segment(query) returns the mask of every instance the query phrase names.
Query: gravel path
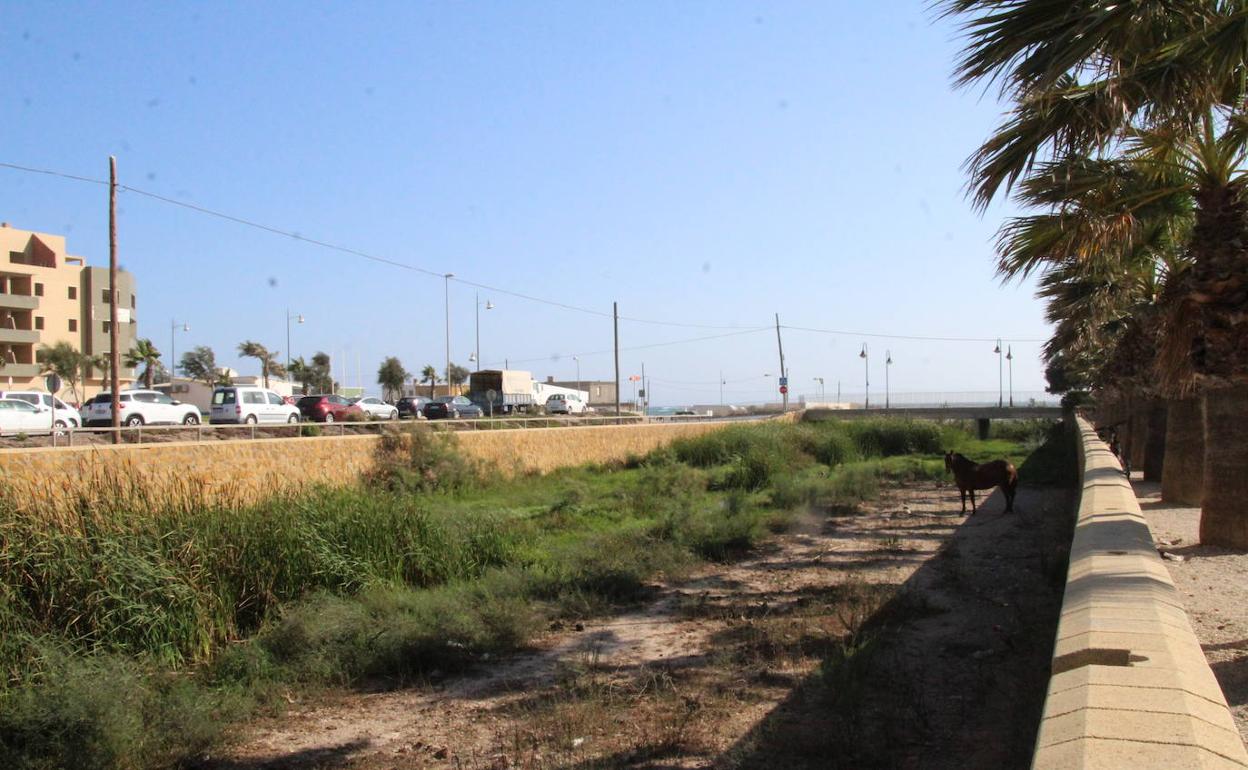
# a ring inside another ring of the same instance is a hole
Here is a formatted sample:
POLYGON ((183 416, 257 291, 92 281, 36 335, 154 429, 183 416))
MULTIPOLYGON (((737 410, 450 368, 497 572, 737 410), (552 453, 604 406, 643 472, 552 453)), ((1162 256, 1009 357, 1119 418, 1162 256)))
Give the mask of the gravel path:
POLYGON ((1160 498, 1160 484, 1144 482, 1135 473, 1131 481, 1158 548, 1168 556, 1165 563, 1186 607, 1190 621, 1230 706, 1242 739, 1248 740, 1248 554, 1198 545, 1200 509, 1165 503, 1160 498))

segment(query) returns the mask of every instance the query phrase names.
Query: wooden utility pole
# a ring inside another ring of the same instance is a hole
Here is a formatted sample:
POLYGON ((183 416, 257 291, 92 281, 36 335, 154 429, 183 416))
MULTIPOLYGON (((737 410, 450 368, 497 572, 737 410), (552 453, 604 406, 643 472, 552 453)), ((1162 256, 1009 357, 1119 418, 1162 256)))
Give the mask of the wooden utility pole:
POLYGON ((785 362, 782 345, 779 317, 777 312, 775 316, 778 347, 779 352, 780 374, 782 386, 782 395, 783 403, 782 410, 787 413, 789 400, 787 390, 787 372, 785 366, 785 362))
POLYGON ((617 418, 617 425, 620 414, 620 376, 619 363, 618 308, 618 301, 613 303, 613 317, 614 351, 615 391, 615 414, 617 418))
POLYGON ((109 270, 110 364, 111 412, 111 423, 113 430, 113 443, 120 443, 121 437, 118 429, 120 425, 120 389, 119 370, 120 356, 119 345, 117 276, 118 272, 118 246, 116 212, 117 172, 115 156, 110 156, 109 219, 109 243, 110 255, 109 270))

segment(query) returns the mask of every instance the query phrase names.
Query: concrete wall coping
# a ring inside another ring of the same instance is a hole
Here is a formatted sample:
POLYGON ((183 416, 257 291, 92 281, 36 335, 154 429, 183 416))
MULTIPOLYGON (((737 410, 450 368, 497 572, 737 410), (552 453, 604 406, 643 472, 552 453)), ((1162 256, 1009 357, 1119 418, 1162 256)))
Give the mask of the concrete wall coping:
POLYGON ((1160 559, 1131 486, 1117 460, 1086 420, 1075 418, 1082 485, 1065 592, 1053 656, 1052 672, 1033 759, 1033 768, 1120 768, 1130 766, 1180 768, 1248 768, 1248 756, 1223 694, 1209 666, 1164 563, 1160 559))

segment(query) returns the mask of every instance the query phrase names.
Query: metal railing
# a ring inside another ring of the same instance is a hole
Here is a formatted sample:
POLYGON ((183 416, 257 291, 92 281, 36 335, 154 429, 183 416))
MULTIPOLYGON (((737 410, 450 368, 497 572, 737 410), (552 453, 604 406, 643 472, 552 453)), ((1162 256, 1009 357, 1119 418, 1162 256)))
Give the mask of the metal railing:
POLYGON ((121 444, 142 444, 242 440, 261 440, 279 438, 363 435, 394 435, 415 430, 450 432, 560 428, 688 422, 738 418, 715 418, 708 415, 682 415, 646 416, 630 414, 618 416, 517 416, 469 419, 338 421, 330 423, 319 422, 236 424, 145 425, 90 428, 64 428, 52 432, 28 433, 25 439, 6 437, 0 444, 9 448, 40 446, 63 447, 112 444, 115 431, 121 444))

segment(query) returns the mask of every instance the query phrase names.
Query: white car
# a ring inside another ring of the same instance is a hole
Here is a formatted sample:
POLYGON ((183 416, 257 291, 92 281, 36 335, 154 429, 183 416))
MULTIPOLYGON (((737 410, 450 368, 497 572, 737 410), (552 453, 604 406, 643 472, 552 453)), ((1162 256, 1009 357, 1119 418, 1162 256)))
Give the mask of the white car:
POLYGON ((360 397, 351 402, 358 406, 366 412, 370 419, 394 420, 398 420, 398 410, 396 406, 387 403, 375 397, 360 397))
POLYGON ((588 409, 587 405, 578 394, 563 394, 557 393, 550 396, 546 402, 546 409, 549 414, 584 414, 588 409))
POLYGON ((35 406, 42 407, 55 411, 55 426, 61 428, 77 428, 82 426, 82 418, 78 410, 67 404, 58 398, 46 392, 30 390, 23 391, 0 391, 0 399, 15 399, 25 401, 35 406))
POLYGON ((40 433, 47 434, 52 432, 51 410, 43 407, 37 407, 23 400, 4 398, 0 400, 0 435, 36 434, 40 433))
MULTIPOLYGON (((155 390, 135 389, 119 393, 120 423, 128 427, 135 427, 147 424, 174 424, 195 425, 201 422, 199 409, 193 405, 183 403, 155 390)), ((89 427, 111 427, 112 409, 112 394, 103 391, 85 405, 84 422, 89 427)))
POLYGON ((262 388, 242 386, 217 387, 213 393, 210 411, 210 423, 218 424, 296 423, 300 421, 300 411, 295 405, 288 403, 277 393, 262 388))

